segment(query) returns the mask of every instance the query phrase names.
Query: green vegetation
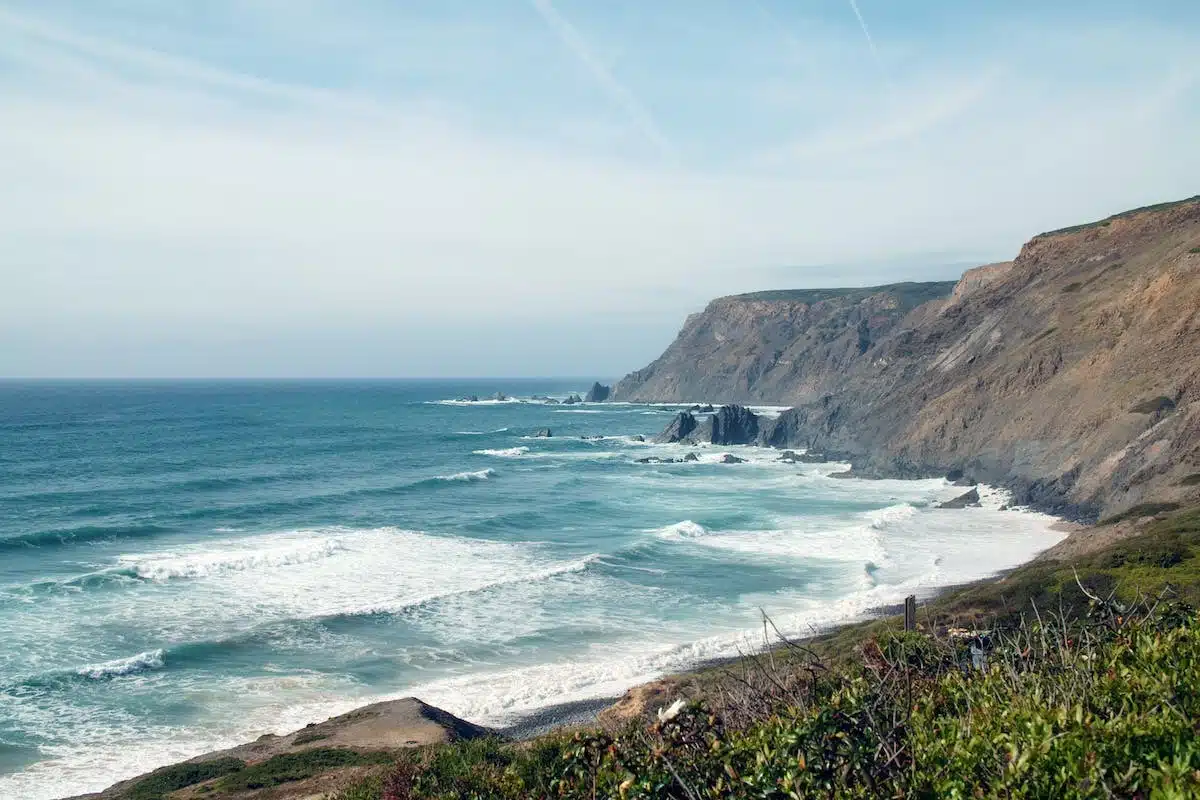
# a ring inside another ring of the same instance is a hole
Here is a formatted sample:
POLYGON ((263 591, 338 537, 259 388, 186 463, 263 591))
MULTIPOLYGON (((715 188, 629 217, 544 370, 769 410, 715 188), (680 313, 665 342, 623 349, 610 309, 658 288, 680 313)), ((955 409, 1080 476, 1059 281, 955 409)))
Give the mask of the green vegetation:
POLYGON ((1191 254, 1200 254, 1200 247, 1194 247, 1187 251, 1191 254))
POLYGON ((320 733, 313 731, 303 731, 296 735, 292 742, 293 746, 297 746, 323 740, 329 738, 329 734, 320 733))
POLYGON ((197 763, 184 763, 166 767, 155 771, 132 786, 125 795, 126 800, 162 800, 171 792, 201 783, 243 769, 246 763, 236 758, 221 758, 197 763))
POLYGON ((894 295, 900 303, 902 310, 907 311, 928 301, 947 296, 953 291, 957 281, 922 282, 910 282, 872 287, 863 287, 793 290, 777 290, 735 295, 731 299, 750 301, 785 301, 812 304, 832 299, 844 298, 852 303, 857 303, 875 294, 886 293, 894 295))
POLYGON ((346 749, 325 748, 278 755, 266 761, 227 775, 215 784, 216 789, 224 792, 265 788, 306 779, 335 769, 389 763, 393 757, 383 753, 363 753, 346 749))
POLYGON ((1073 293, 1077 292, 1082 288, 1083 284, 1080 282, 1073 282, 1068 284, 1061 289, 1062 293, 1073 293))
POLYGON ((1191 486, 1200 485, 1200 473, 1193 473, 1180 480, 1179 485, 1184 486, 1191 486))
POLYGON ((1200 742, 1194 720, 1200 719, 1200 623, 1192 606, 1200 597, 1200 508, 1146 524, 1139 534, 1068 564, 1038 561, 1003 578, 951 592, 923 607, 921 632, 901 632, 894 618, 847 627, 803 645, 787 642, 774 651, 692 677, 688 685, 693 701, 674 717, 617 730, 561 733, 521 745, 486 739, 405 752, 387 773, 349 785, 336 800, 417 800, 439 798, 805 798, 1076 798, 1109 797, 1181 798, 1200 796, 1200 742), (987 631, 952 629, 962 623, 987 626, 987 631))
POLYGON ((1074 233, 1097 227, 1107 227, 1113 221, 1134 216, 1142 213, 1166 210, 1175 207, 1191 203, 1200 202, 1200 194, 1183 200, 1166 202, 1133 209, 1113 215, 1103 220, 1054 230, 1039 234, 1037 238, 1074 233))

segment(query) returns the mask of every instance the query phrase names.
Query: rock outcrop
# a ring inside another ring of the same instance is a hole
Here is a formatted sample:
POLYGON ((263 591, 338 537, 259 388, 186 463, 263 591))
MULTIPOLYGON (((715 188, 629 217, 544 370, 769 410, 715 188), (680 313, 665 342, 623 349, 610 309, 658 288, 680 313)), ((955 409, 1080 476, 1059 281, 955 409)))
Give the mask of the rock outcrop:
POLYGON ((684 441, 688 441, 697 428, 698 424, 694 414, 686 412, 679 412, 663 432, 654 438, 654 443, 676 443, 684 441))
POLYGON ((979 507, 981 503, 980 495, 977 488, 972 488, 971 490, 950 500, 938 504, 937 508, 942 509, 962 509, 972 507, 979 507))
POLYGON ((611 387, 603 385, 596 381, 585 395, 584 402, 593 403, 598 403, 607 401, 611 393, 611 387))
POLYGON ((857 476, 936 477, 957 469, 974 480, 1007 486, 1019 502, 1089 521, 1147 502, 1195 502, 1200 496, 1200 410, 1200 197, 1116 215, 1100 222, 1039 235, 1026 244, 1013 262, 969 271, 958 284, 911 284, 867 290, 769 293, 721 299, 691 319, 663 357, 617 384, 614 399, 663 402, 703 396, 796 406, 773 420, 759 420, 759 444, 809 450, 854 463, 857 476))

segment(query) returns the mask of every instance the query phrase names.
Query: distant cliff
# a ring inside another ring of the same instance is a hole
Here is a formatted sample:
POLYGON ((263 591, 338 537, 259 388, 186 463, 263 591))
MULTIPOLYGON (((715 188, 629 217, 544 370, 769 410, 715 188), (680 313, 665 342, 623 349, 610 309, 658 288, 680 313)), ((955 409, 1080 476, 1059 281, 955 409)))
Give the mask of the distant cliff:
POLYGON ((971 270, 956 284, 908 284, 870 289, 768 294, 723 298, 688 320, 678 339, 659 360, 619 382, 614 399, 762 402, 796 406, 760 433, 761 443, 784 447, 808 447, 847 458, 866 474, 917 476, 957 469, 1015 489, 1021 501, 1085 518, 1108 516, 1138 504, 1182 502, 1200 496, 1200 197, 1116 215, 1100 222, 1040 235, 1025 245, 1014 262, 971 270))
POLYGON ((949 296, 956 284, 952 282, 910 283, 868 288, 765 292, 727 297, 713 301, 703 312, 689 317, 675 342, 652 364, 627 376, 614 387, 611 399, 625 401, 674 402, 690 401, 795 403, 824 395, 913 309, 933 299, 949 296))

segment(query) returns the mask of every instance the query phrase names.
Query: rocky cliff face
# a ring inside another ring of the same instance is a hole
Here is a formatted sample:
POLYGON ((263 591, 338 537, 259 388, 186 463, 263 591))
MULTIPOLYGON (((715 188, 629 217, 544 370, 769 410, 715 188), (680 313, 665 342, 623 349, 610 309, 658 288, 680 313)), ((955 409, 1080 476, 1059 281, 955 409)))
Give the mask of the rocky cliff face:
POLYGON ((690 316, 676 340, 658 360, 621 380, 612 390, 613 401, 670 402, 708 401, 727 403, 796 403, 821 396, 836 387, 842 375, 913 309, 930 300, 948 296, 956 285, 952 282, 901 284, 871 288, 768 292, 728 297, 713 301, 704 312, 690 316))
POLYGON ((839 294, 837 308, 821 316, 851 325, 817 345, 814 304, 720 300, 692 320, 665 356, 616 387, 623 399, 674 400, 686 394, 793 403, 797 406, 760 431, 760 443, 785 447, 807 447, 850 459, 864 474, 929 475, 956 469, 1015 489, 1020 501, 1087 519, 1111 515, 1141 503, 1200 500, 1200 197, 1122 214, 1091 225, 1040 235, 1025 245, 1015 262, 969 271, 956 288, 871 328, 872 310, 886 304, 886 289, 858 298, 839 294), (844 347, 864 319, 870 332, 860 353, 844 347), (793 364, 762 369, 767 351, 793 354, 793 364))

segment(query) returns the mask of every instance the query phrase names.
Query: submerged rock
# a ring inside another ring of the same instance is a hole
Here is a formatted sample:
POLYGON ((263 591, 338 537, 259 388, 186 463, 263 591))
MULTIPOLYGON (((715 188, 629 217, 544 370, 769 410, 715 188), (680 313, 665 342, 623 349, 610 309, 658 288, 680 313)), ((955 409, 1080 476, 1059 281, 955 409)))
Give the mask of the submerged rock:
POLYGON ((696 407, 696 413, 713 413, 715 410, 713 404, 704 404, 706 405, 696 407))
POLYGON ((699 457, 695 452, 690 452, 684 456, 683 461, 686 462, 699 462, 699 457))
POLYGON ((721 463, 726 464, 734 464, 747 463, 747 459, 740 458, 731 454, 725 454, 722 459, 721 463))
POLYGON ((551 428, 541 428, 532 435, 536 438, 552 438, 553 434, 551 428))
POLYGON ((567 405, 572 405, 579 404, 583 402, 578 394, 572 394, 562 401, 562 404, 567 405))

